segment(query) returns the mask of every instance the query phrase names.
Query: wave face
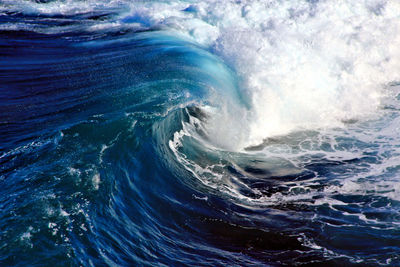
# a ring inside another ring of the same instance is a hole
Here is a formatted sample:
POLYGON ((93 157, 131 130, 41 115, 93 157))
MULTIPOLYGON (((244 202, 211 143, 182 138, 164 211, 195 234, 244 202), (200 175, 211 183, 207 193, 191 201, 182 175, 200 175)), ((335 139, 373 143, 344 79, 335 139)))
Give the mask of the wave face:
POLYGON ((395 1, 367 0, 354 3, 326 1, 193 1, 63 0, 2 0, 0 4, 0 261, 2 266, 84 265, 196 266, 323 265, 400 265, 400 137, 400 73, 400 5, 395 1))

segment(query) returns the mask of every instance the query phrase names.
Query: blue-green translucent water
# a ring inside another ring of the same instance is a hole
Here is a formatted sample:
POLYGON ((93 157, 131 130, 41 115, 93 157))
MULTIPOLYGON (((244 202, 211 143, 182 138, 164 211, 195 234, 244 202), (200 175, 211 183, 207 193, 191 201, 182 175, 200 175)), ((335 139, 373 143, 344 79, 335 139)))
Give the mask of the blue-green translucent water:
MULTIPOLYGON (((249 144, 243 141, 253 128, 245 125, 261 121, 249 117, 259 115, 244 71, 216 46, 210 47, 178 32, 176 26, 157 24, 146 15, 131 14, 134 3, 120 1, 115 4, 75 1, 0 2, 0 262, 2 266, 189 266, 372 265, 400 265, 400 212, 398 105, 397 86, 388 87, 391 92, 379 107, 379 116, 345 121, 340 127, 295 127, 289 131, 265 137, 261 143, 249 144), (89 30, 107 23, 115 24, 89 30)), ((178 2, 188 8, 181 12, 200 12, 188 3, 178 2)), ((318 5, 317 1, 306 1, 308 5, 318 5)))

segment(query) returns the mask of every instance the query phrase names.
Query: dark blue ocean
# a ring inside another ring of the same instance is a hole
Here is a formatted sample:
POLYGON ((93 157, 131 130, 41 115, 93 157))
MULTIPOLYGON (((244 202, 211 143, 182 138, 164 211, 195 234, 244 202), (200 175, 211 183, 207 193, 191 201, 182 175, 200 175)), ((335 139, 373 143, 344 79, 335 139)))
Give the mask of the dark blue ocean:
POLYGON ((389 1, 361 1, 351 4, 324 0, 288 2, 276 1, 162 1, 0 0, 0 266, 400 266, 400 5, 389 1))

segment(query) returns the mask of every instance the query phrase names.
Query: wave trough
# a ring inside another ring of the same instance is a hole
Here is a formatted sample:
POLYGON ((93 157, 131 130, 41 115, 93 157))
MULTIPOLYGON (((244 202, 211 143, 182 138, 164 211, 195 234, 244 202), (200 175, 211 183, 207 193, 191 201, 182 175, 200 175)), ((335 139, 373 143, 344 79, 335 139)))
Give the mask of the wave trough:
POLYGON ((399 265, 399 214, 400 209, 399 164, 399 114, 400 5, 393 1, 375 0, 352 3, 325 1, 200 1, 80 1, 76 0, 32 1, 4 1, 0 2, 0 196, 0 263, 9 266, 38 265, 202 265, 206 266, 239 265, 399 265))

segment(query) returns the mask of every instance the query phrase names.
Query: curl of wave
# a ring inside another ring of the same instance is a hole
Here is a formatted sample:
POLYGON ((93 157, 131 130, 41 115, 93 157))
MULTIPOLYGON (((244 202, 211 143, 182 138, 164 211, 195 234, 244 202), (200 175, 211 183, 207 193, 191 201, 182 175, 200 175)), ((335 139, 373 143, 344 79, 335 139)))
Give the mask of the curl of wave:
POLYGON ((14 229, 7 228, 0 240, 12 240, 0 248, 9 264, 16 263, 15 256, 25 249, 39 255, 54 242, 62 246, 50 249, 66 263, 85 264, 177 264, 246 264, 272 262, 279 264, 332 263, 399 264, 398 234, 399 188, 399 115, 400 5, 394 1, 360 1, 356 3, 324 1, 299 1, 295 3, 278 1, 150 1, 13 1, 5 0, 0 3, 1 34, 12 37, 2 41, 8 61, 0 64, 5 84, 18 89, 8 93, 0 130, 4 139, 0 150, 1 178, 7 196, 15 195, 25 201, 7 206, 1 221, 16 225, 14 229), (17 68, 25 70, 25 77, 14 78, 17 68), (24 99, 29 103, 22 112, 20 108, 24 99), (16 55, 13 49, 24 52, 16 55))

